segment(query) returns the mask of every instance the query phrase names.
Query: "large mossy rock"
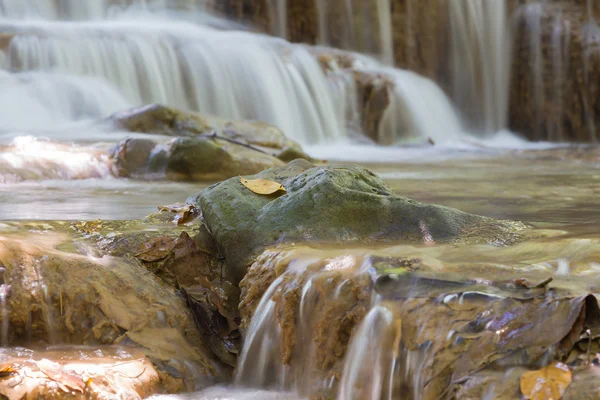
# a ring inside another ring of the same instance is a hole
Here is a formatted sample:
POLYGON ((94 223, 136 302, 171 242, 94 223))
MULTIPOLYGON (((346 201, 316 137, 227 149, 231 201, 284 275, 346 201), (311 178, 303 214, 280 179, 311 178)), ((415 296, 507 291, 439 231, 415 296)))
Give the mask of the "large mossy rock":
POLYGON ((282 195, 266 196, 255 194, 242 185, 239 178, 233 178, 212 186, 198 194, 192 201, 200 205, 205 223, 218 244, 232 275, 238 280, 243 278, 247 266, 258 251, 269 245, 294 242, 321 243, 375 242, 457 242, 507 244, 517 241, 527 226, 518 222, 497 220, 469 214, 450 208, 420 203, 397 195, 376 175, 361 167, 316 166, 303 160, 297 160, 285 166, 272 168, 248 179, 259 178, 280 182, 288 192, 282 195))
POLYGON ((297 158, 310 159, 297 143, 289 139, 276 127, 258 121, 229 121, 221 118, 204 116, 159 105, 150 105, 113 115, 107 120, 113 127, 131 132, 159 135, 164 138, 130 138, 122 140, 112 151, 112 158, 116 167, 117 175, 125 177, 147 177, 189 181, 205 181, 225 179, 242 174, 254 174, 271 167, 278 166, 297 158))

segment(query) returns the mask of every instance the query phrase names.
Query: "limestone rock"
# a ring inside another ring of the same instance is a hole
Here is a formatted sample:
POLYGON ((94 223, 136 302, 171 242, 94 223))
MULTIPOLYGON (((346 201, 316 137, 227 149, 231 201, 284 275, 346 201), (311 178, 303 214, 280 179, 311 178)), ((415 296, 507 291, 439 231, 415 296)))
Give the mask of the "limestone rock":
POLYGON ((297 160, 285 166, 273 168, 247 179, 258 178, 272 180, 282 183, 287 192, 278 196, 262 196, 253 193, 243 186, 237 177, 209 187, 190 200, 200 205, 205 223, 215 239, 234 279, 238 281, 243 278, 247 266, 255 255, 266 246, 282 243, 301 242, 311 243, 398 242, 420 243, 425 242, 456 242, 510 244, 517 240, 526 228, 524 224, 512 221, 501 221, 469 214, 450 208, 420 203, 397 195, 373 173, 361 167, 315 166, 303 160, 297 160))
POLYGON ((310 159, 297 143, 289 139, 276 127, 258 121, 230 121, 220 118, 204 116, 158 105, 152 105, 113 115, 108 121, 118 128, 134 132, 176 137, 169 140, 134 138, 124 139, 112 150, 112 157, 118 175, 128 177, 163 178, 188 181, 205 181, 225 179, 238 175, 257 173, 267 168, 284 165, 282 160, 287 162, 297 158, 310 159))
POLYGON ((510 128, 534 140, 592 142, 597 141, 597 127, 600 123, 600 30, 596 24, 588 18, 585 2, 562 1, 531 4, 520 9, 516 34, 510 100, 510 128), (538 30, 531 29, 538 24, 538 30))
POLYGON ((66 233, 55 232, 51 241, 22 240, 18 237, 4 237, 0 244, 0 288, 4 302, 3 327, 1 340, 4 346, 27 346, 33 343, 85 345, 100 347, 114 345, 137 347, 159 368, 165 368, 179 377, 202 377, 208 381, 227 375, 220 363, 213 357, 196 328, 191 314, 182 298, 170 287, 136 263, 129 263, 117 258, 88 256, 61 250, 63 241, 70 237, 66 233))

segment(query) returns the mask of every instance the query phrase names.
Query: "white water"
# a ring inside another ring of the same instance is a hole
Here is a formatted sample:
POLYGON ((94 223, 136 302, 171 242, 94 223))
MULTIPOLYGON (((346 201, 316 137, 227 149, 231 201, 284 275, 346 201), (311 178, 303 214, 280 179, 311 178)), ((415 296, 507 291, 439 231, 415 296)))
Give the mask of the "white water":
POLYGON ((0 15, 9 18, 19 18, 79 20, 94 19, 100 19, 108 17, 113 17, 128 10, 155 10, 178 9, 202 9, 204 4, 205 0, 44 0, 0 0, 0 15))
POLYGON ((118 111, 131 107, 132 104, 125 99, 116 88, 97 78, 58 73, 43 72, 9 73, 0 70, 0 85, 2 89, 0 93, 0 133, 23 130, 27 131, 50 129, 76 120, 101 118, 118 111))
POLYGON ((394 329, 394 317, 392 312, 383 306, 377 304, 369 312, 357 330, 347 352, 342 379, 340 384, 337 400, 392 400, 393 389, 392 385, 396 356, 393 351, 394 347, 383 344, 390 342, 388 337, 389 331, 394 329))
MULTIPOLYGON (((322 377, 317 369, 319 352, 324 344, 313 336, 323 321, 326 304, 337 302, 354 287, 352 281, 367 277, 370 263, 358 264, 353 256, 341 256, 325 260, 325 264, 321 268, 319 258, 301 258, 293 260, 287 267, 287 271, 273 282, 263 296, 255 312, 245 337, 244 346, 238 362, 236 373, 236 385, 250 387, 270 387, 279 390, 290 390, 301 395, 309 395, 319 390, 330 390, 334 384, 335 377, 322 377), (293 330, 295 350, 288 365, 283 362, 282 351, 285 341, 280 318, 286 305, 285 295, 281 299, 281 294, 300 289, 297 304, 297 316, 293 330), (315 271, 315 266, 319 267, 319 271, 315 271)), ((321 327, 321 335, 331 337, 331 341, 335 342, 336 329, 332 327, 325 332, 321 327)), ((264 261, 267 268, 275 268, 276 259, 264 261)), ((347 307, 348 303, 343 303, 340 307, 347 307)))
MULTIPOLYGON (((336 99, 316 61, 303 47, 290 45, 283 41, 241 32, 225 32, 186 23, 120 21, 108 23, 27 23, 27 30, 36 34, 17 35, 11 42, 8 57, 9 67, 14 70, 28 71, 51 70, 65 74, 100 77, 118 88, 130 104, 137 105, 156 102, 233 119, 256 119, 271 123, 281 128, 291 137, 303 143, 314 143, 343 140, 346 135, 344 116, 335 110, 336 99)), ((114 100, 106 98, 106 103, 114 106, 114 100)), ((25 29, 22 22, 17 28, 25 29)))
POLYGON ((506 0, 451 0, 449 4, 449 10, 451 33, 451 50, 450 55, 453 99, 474 123, 476 128, 488 133, 494 132, 506 128, 508 113, 508 96, 510 75, 511 51, 510 45, 511 41, 506 0))
MULTIPOLYGON (((19 71, 52 71, 65 75, 98 77, 111 87, 104 89, 104 112, 126 104, 137 105, 155 102, 234 119, 257 119, 276 125, 289 136, 303 144, 336 143, 347 141, 347 124, 355 118, 356 109, 351 108, 353 91, 336 89, 338 83, 326 77, 314 57, 306 48, 257 34, 224 31, 188 23, 152 19, 146 15, 145 19, 104 22, 77 22, 4 21, 4 28, 15 32, 6 57, 7 69, 19 71), (115 101, 114 87, 118 89, 125 100, 115 101)), ((384 128, 388 130, 384 135, 395 140, 405 137, 453 138, 463 130, 444 93, 432 82, 415 74, 383 67, 372 61, 369 68, 373 74, 391 75, 396 87, 384 128), (409 125, 395 123, 400 114, 409 125)), ((61 113, 50 107, 48 113, 61 113)), ((99 100, 101 90, 94 90, 99 100)))

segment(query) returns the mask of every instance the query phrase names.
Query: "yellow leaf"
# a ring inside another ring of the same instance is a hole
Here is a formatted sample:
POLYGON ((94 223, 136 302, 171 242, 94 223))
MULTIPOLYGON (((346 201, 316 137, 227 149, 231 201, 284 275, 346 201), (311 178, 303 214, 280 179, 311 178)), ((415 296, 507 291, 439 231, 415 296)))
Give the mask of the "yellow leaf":
POLYGON ((243 185, 253 192, 257 194, 264 195, 270 195, 275 193, 279 191, 285 192, 285 189, 280 183, 268 180, 261 179, 249 180, 240 177, 240 180, 243 185))
POLYGON ((525 399, 538 400, 559 400, 563 395, 572 380, 572 374, 567 365, 559 362, 554 362, 541 370, 524 372, 521 376, 520 387, 525 399))
POLYGON ((10 375, 14 373, 16 373, 16 371, 13 365, 1 365, 0 363, 0 378, 2 378, 10 375))

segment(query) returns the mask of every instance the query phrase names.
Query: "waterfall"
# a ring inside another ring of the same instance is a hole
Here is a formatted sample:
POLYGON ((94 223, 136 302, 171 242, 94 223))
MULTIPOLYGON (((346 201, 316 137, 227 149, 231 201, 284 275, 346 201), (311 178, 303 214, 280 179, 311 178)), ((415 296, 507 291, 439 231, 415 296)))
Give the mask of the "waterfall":
MULTIPOLYGON (((326 258, 313 255, 305 257, 294 255, 287 257, 285 252, 265 253, 250 269, 263 276, 272 274, 275 267, 286 271, 270 283, 254 312, 245 337, 244 347, 239 359, 236 376, 236 383, 248 387, 271 387, 281 390, 291 390, 303 396, 319 392, 326 393, 336 385, 336 378, 327 371, 340 349, 345 347, 349 328, 355 319, 362 317, 372 302, 372 281, 369 271, 371 263, 360 258, 349 255, 326 258)), ((248 280, 248 298, 254 291, 258 280, 248 280)), ((242 298, 242 309, 259 299, 242 298)), ((242 311, 242 316, 248 314, 242 311)))
POLYGON ((0 17, 23 19, 33 18, 37 19, 56 20, 54 19, 75 20, 102 19, 108 16, 113 16, 117 13, 126 9, 143 10, 188 9, 197 9, 203 7, 205 0, 83 0, 0 0, 0 17))
POLYGON ((465 112, 474 124, 474 128, 486 132, 494 132, 506 128, 508 112, 508 96, 510 72, 510 30, 508 26, 508 13, 506 0, 450 0, 449 5, 449 12, 451 32, 450 64, 451 68, 452 94, 459 108, 465 112))
POLYGON ((451 142, 460 138, 463 133, 461 123, 451 103, 439 87, 432 81, 410 71, 385 69, 394 84, 391 99, 391 104, 385 112, 379 128, 379 136, 384 143, 394 143, 399 137, 408 138, 413 137, 419 139, 425 138, 436 143, 451 142))
POLYGON ((73 121, 89 119, 98 119, 131 106, 116 88, 99 79, 91 77, 85 77, 45 72, 31 72, 12 74, 0 70, 0 84, 3 88, 0 92, 0 119, 3 123, 0 127, 0 133, 15 130, 25 130, 29 129, 42 130, 73 121))
POLYGON ((398 330, 394 325, 394 317, 392 312, 383 306, 375 305, 367 315, 356 332, 354 340, 349 349, 344 367, 343 375, 338 394, 338 400, 350 400, 357 399, 373 400, 392 399, 393 389, 393 376, 395 360, 394 345, 391 340, 394 335, 388 335, 391 330, 398 330), (367 388, 361 387, 367 381, 367 388))
POLYGON ((344 100, 336 98, 317 62, 303 47, 291 45, 281 40, 242 32, 225 32, 206 27, 183 23, 121 22, 74 23, 33 23, 21 24, 16 28, 35 33, 16 33, 10 44, 8 52, 8 68, 19 71, 55 71, 65 74, 99 77, 119 88, 129 103, 136 105, 155 102, 234 119, 258 119, 278 126, 291 137, 303 143, 314 143, 343 140, 345 136, 345 115, 337 111, 336 104, 344 100))
MULTIPOLYGON (((13 71, 48 71, 81 77, 94 77, 121 91, 125 101, 115 102, 110 95, 106 97, 104 109, 112 109, 115 104, 141 105, 155 102, 232 119, 252 119, 265 121, 281 128, 287 135, 303 144, 323 144, 346 141, 348 124, 355 118, 356 110, 352 89, 352 71, 344 71, 346 84, 341 87, 338 80, 328 78, 309 49, 266 36, 236 31, 225 31, 183 22, 176 24, 160 20, 129 21, 121 20, 108 22, 4 22, 6 29, 13 32, 6 56, 6 68, 13 71)), ((455 138, 462 129, 445 95, 434 83, 415 74, 383 67, 375 61, 368 61, 370 73, 389 75, 395 83, 394 95, 381 126, 385 131, 381 136, 390 138, 389 143, 413 136, 439 140, 455 138), (402 116, 404 123, 395 122, 402 116)))

